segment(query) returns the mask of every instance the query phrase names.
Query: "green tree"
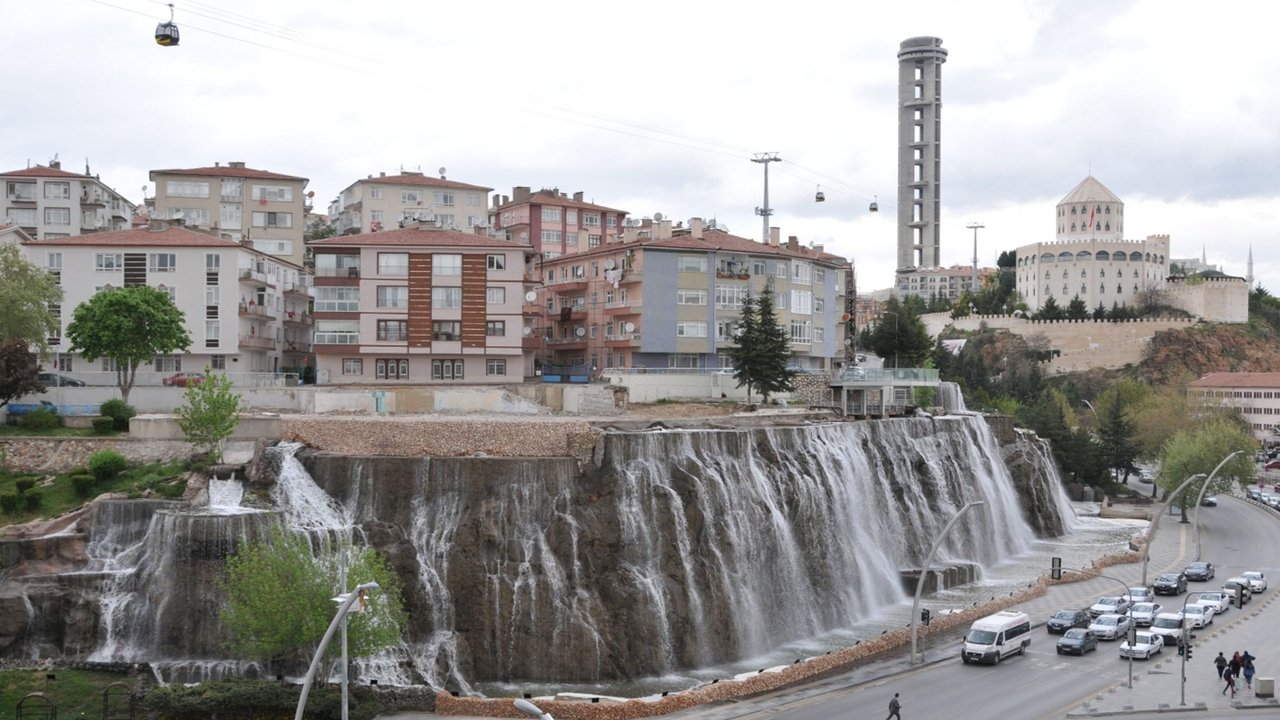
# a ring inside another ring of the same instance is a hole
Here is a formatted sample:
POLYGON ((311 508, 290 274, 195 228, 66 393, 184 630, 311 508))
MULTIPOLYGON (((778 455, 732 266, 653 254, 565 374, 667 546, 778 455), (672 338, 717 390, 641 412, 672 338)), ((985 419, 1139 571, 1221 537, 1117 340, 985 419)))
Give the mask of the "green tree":
POLYGON ((934 345, 916 309, 921 304, 912 301, 900 303, 895 297, 889 299, 873 332, 870 348, 884 360, 884 367, 921 367, 929 357, 934 345))
POLYGON ((31 394, 44 393, 46 388, 38 381, 39 366, 34 355, 30 352, 28 341, 18 338, 0 341, 0 407, 7 405, 11 400, 31 394))
POLYGON ((1104 404, 1098 419, 1098 431, 1101 457, 1106 466, 1118 477, 1122 477, 1127 485, 1129 474, 1137 470, 1135 462, 1139 454, 1139 449, 1133 438, 1135 425, 1126 417, 1126 408, 1118 399, 1104 404))
POLYGON ((755 338, 759 335, 758 326, 757 299, 749 292, 741 304, 740 316, 733 338, 733 345, 726 351, 734 370, 733 376, 737 383, 736 387, 740 388, 745 386, 747 390, 747 402, 751 404, 752 394, 756 387, 754 376, 756 361, 754 356, 757 348, 755 338))
POLYGON ((157 355, 187 349, 192 342, 184 326, 184 316, 165 292, 149 286, 131 286, 99 292, 76 308, 67 329, 72 351, 81 353, 90 362, 102 357, 112 360, 116 366, 117 385, 125 402, 135 382, 137 368, 144 362, 149 362, 157 355))
POLYGON ((1050 296, 1042 304, 1039 310, 1033 315, 1034 319, 1041 320, 1059 320, 1065 318, 1065 312, 1057 303, 1054 297, 1050 296))
POLYGON ((744 301, 738 333, 729 354, 735 368, 734 376, 738 387, 748 386, 748 402, 753 388, 761 394, 763 402, 767 403, 771 395, 792 390, 796 372, 788 367, 791 354, 789 335, 778 319, 775 309, 773 288, 770 280, 756 299, 750 296, 744 301))
POLYGON ((1066 311, 1066 318, 1074 320, 1080 320, 1089 319, 1090 315, 1087 306, 1084 301, 1077 295, 1069 302, 1066 311))
POLYGON ((63 297, 63 292, 57 281, 45 270, 26 260, 17 246, 12 244, 0 244, 0 302, 6 310, 0 316, 0 340, 21 340, 38 348, 41 354, 48 350, 47 338, 58 334, 60 330, 60 319, 50 310, 50 306, 59 304, 63 297))
POLYGON ((215 375, 206 365, 204 381, 187 384, 184 397, 186 404, 177 409, 177 420, 188 441, 206 453, 212 462, 221 462, 224 442, 231 435, 238 424, 241 408, 241 396, 233 391, 233 382, 225 375, 215 375))
MULTIPOLYGON (((1234 452, 1241 452, 1219 471, 1209 492, 1227 491, 1234 483, 1247 484, 1255 475, 1253 456, 1258 444, 1248 429, 1238 418, 1217 414, 1187 429, 1180 430, 1165 443, 1158 483, 1167 493, 1195 474, 1209 475, 1219 463, 1234 452)), ((1183 520, 1186 521, 1186 510, 1198 496, 1204 481, 1193 482, 1174 502, 1182 511, 1183 520)))
POLYGON ((398 578, 383 557, 371 548, 359 548, 349 545, 327 546, 313 554, 306 536, 277 525, 265 539, 244 546, 228 560, 222 587, 228 599, 219 616, 231 635, 230 645, 236 652, 272 665, 280 661, 310 660, 334 616, 333 596, 340 592, 340 558, 346 558, 347 589, 374 580, 381 588, 370 593, 365 612, 349 614, 349 653, 356 657, 368 656, 399 641, 404 614, 398 578))

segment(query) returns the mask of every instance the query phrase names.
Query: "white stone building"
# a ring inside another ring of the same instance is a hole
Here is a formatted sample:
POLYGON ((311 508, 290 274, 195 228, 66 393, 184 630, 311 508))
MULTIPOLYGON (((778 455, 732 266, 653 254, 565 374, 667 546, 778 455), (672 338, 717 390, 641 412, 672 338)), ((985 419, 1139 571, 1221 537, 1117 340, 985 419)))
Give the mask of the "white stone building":
POLYGON ((47 166, 38 165, 19 170, 0 173, 5 193, 0 199, 0 222, 20 227, 33 239, 59 238, 129 228, 136 208, 134 204, 87 172, 83 175, 63 170, 55 159, 47 166))
POLYGON ((1266 444, 1275 444, 1280 438, 1280 373, 1236 373, 1222 372, 1208 374, 1190 383, 1188 387, 1189 399, 1195 404, 1202 406, 1223 407, 1238 410, 1252 430, 1255 438, 1266 444))

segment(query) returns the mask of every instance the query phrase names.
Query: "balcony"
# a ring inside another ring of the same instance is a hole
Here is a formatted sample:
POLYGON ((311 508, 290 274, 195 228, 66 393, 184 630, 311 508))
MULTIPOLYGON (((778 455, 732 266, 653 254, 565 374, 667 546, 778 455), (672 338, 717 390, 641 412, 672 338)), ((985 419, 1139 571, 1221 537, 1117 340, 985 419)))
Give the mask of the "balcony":
POLYGON ((548 348, 556 351, 567 350, 586 350, 588 342, 586 336, 580 337, 573 337, 548 339, 546 342, 548 348))
POLYGON ((561 294, 585 291, 588 286, 588 281, 584 278, 579 278, 546 285, 545 289, 549 292, 556 294, 561 294))
POLYGON ((21 204, 36 204, 37 198, 33 187, 30 192, 19 191, 6 193, 6 198, 10 203, 21 204))
POLYGON ((239 280, 244 283, 255 284, 263 284, 274 287, 276 283, 275 279, 263 272, 258 272, 248 268, 241 268, 239 271, 239 280))
POLYGON ((567 321, 584 321, 587 317, 587 313, 584 306, 579 306, 575 307, 571 307, 570 311, 567 315, 563 313, 564 308, 553 310, 547 310, 545 314, 547 318, 554 320, 567 321))
POLYGON ((521 309, 522 315, 525 316, 537 316, 542 315, 544 311, 543 307, 536 304, 524 304, 521 309))
POLYGON ((532 349, 534 350, 544 348, 545 340, 542 335, 532 334, 531 335, 522 337, 521 345, 522 349, 532 349))
POLYGON ((273 315, 263 306, 257 304, 256 302, 251 301, 249 302, 241 302, 238 307, 238 313, 240 316, 263 321, 269 321, 275 319, 273 315))
POLYGON ((630 301, 622 301, 604 304, 604 314, 611 316, 622 316, 640 314, 640 306, 633 306, 630 301))
POLYGON ((305 341, 285 340, 285 351, 292 353, 313 353, 313 344, 305 341))
POLYGON ((300 282, 287 281, 283 283, 283 292, 287 294, 291 294, 310 298, 309 290, 311 286, 306 283, 300 282))
POLYGON ((273 338, 252 334, 248 335, 239 335, 239 347, 242 348, 266 350, 275 350, 277 347, 277 341, 273 338))
POLYGON ((97 192, 86 192, 82 193, 81 202, 82 205, 87 205, 106 206, 106 198, 104 194, 97 192))
POLYGON ((626 271, 618 284, 622 285, 633 284, 642 282, 643 278, 641 270, 637 268, 626 271))
POLYGON ((316 267, 314 277, 314 284, 318 286, 357 285, 362 274, 359 266, 333 268, 327 267, 316 267))
POLYGON ((605 347, 614 348, 639 347, 641 340, 641 333, 623 333, 625 334, 614 336, 606 336, 604 343, 605 347))
POLYGON ((313 317, 309 314, 304 312, 286 311, 283 320, 286 325, 291 325, 305 327, 313 325, 313 317))

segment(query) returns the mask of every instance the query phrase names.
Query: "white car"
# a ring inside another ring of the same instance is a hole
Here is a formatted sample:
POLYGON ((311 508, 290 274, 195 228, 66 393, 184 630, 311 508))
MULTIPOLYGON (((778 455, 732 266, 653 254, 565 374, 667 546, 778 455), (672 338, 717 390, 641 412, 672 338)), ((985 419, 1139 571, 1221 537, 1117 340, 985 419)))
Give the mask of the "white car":
POLYGON ((1215 612, 1211 605, 1191 604, 1185 607, 1183 611, 1184 623, 1193 628, 1203 628, 1213 623, 1215 612))
POLYGON ((1149 587, 1130 587, 1125 597, 1131 604, 1135 604, 1143 602, 1151 602, 1154 598, 1154 593, 1149 587))
POLYGON ((1255 594, 1263 592, 1267 589, 1267 581, 1263 572, 1259 571, 1246 571, 1242 573, 1242 577, 1246 578, 1249 582, 1251 589, 1255 594))
POLYGON ((1199 594, 1199 599, 1194 601, 1194 604, 1207 605, 1213 607, 1216 616, 1225 613, 1231 606, 1231 602, 1229 596, 1224 592, 1203 592, 1199 594))
POLYGON ((1164 638, 1159 634, 1146 631, 1139 631, 1134 634, 1135 640, 1132 647, 1127 639, 1120 647, 1119 653, 1121 658, 1130 657, 1148 659, 1154 654, 1161 652, 1164 646, 1164 638))
POLYGON ((1126 635, 1133 624, 1129 616, 1109 613, 1098 617, 1089 625, 1088 630, 1094 633, 1099 639, 1114 640, 1126 635))
POLYGON ((1102 596, 1089 610, 1090 615, 1096 618, 1105 614, 1115 614, 1124 615, 1129 609, 1132 603, 1123 596, 1102 596))
POLYGON ((1162 608, 1160 604, 1152 602, 1138 602, 1130 609, 1129 614, 1135 626, 1141 627, 1150 626, 1155 616, 1161 612, 1162 608))

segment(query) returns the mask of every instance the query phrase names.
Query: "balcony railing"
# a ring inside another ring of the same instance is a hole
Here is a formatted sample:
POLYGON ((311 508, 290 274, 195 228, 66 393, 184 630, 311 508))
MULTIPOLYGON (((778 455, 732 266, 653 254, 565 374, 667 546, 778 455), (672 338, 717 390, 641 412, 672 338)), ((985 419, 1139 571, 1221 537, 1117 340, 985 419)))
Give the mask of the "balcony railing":
POLYGON ((242 303, 238 307, 239 314, 243 316, 252 316, 267 320, 274 319, 271 313, 263 306, 259 305, 255 302, 242 303))
POLYGON ((315 268, 315 275, 318 277, 325 277, 360 278, 360 269, 357 265, 349 267, 338 267, 334 268, 324 267, 319 267, 315 268))
POLYGON ((277 341, 273 338, 251 334, 249 335, 239 335, 239 346, 243 348, 251 348, 258 349, 273 350, 277 348, 277 341))
POLYGON ((286 324, 294 324, 308 326, 313 325, 313 318, 309 313, 291 311, 287 311, 283 319, 286 324))
POLYGON ((290 340, 285 340, 285 349, 287 352, 302 353, 309 353, 313 352, 313 345, 311 342, 290 340))

